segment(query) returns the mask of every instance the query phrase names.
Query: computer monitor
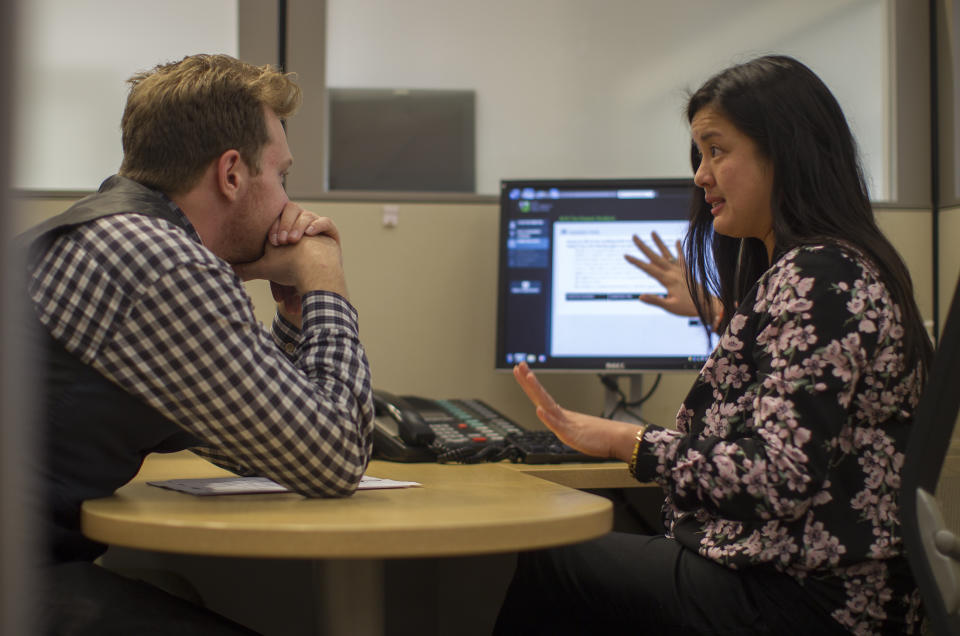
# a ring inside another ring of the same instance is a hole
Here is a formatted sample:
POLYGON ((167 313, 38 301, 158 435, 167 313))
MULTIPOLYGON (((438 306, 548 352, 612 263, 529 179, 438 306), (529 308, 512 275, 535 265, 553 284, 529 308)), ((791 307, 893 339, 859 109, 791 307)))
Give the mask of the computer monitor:
POLYGON ((328 88, 329 149, 328 182, 330 190, 457 192, 475 192, 475 92, 470 90, 420 89, 335 88, 328 88))
POLYGON ((621 373, 699 369, 712 349, 713 340, 699 319, 674 315, 637 299, 641 293, 666 293, 660 283, 624 259, 627 253, 643 256, 631 240, 635 234, 652 246, 650 236, 655 230, 672 251, 687 231, 694 187, 690 179, 604 179, 600 180, 509 180, 501 182, 497 311, 496 369, 505 370, 524 360, 537 372, 580 372, 621 373))

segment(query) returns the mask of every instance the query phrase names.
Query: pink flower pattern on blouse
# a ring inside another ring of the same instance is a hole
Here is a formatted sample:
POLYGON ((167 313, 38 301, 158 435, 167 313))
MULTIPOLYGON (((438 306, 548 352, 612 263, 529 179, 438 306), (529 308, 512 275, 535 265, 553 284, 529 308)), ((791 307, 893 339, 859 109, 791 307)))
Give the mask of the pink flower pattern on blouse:
POLYGON ((919 595, 903 554, 898 513, 898 491, 909 429, 921 388, 920 370, 904 368, 901 315, 874 267, 853 249, 831 245, 795 248, 779 259, 761 278, 742 303, 677 414, 677 431, 649 426, 637 461, 637 478, 659 481, 666 494, 664 512, 668 536, 729 568, 772 567, 795 577, 840 624, 855 634, 917 632, 921 616, 919 595))

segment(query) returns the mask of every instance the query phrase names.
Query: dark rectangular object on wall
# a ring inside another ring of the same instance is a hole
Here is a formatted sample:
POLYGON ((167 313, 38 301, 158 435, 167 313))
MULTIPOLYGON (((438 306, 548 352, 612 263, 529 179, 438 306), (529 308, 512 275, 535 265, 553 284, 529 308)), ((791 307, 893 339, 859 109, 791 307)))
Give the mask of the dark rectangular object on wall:
POLYGON ((429 90, 329 88, 329 151, 328 186, 330 190, 475 192, 475 93, 468 90, 429 90))

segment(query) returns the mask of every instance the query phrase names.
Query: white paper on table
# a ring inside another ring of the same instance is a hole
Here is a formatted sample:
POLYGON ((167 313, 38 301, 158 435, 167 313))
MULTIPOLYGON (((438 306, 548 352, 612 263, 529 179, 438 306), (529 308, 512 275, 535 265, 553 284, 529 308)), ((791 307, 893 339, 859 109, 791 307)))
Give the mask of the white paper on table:
MULTIPOLYGON (((259 494, 285 492, 290 492, 287 488, 269 479, 261 477, 222 477, 220 478, 204 478, 176 479, 146 482, 150 485, 199 496, 238 494, 259 494)), ((422 486, 417 482, 386 479, 363 475, 357 490, 374 489, 389 489, 422 486)))

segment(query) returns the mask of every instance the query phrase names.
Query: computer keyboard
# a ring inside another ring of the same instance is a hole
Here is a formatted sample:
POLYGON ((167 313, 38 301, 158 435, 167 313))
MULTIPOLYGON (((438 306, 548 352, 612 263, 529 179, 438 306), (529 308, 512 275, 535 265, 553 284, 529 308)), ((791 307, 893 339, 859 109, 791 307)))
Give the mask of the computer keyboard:
POLYGON ((609 460, 584 454, 561 442, 554 433, 548 430, 536 431, 526 431, 506 435, 506 442, 517 450, 516 462, 531 464, 539 464, 573 462, 597 462, 609 460))

